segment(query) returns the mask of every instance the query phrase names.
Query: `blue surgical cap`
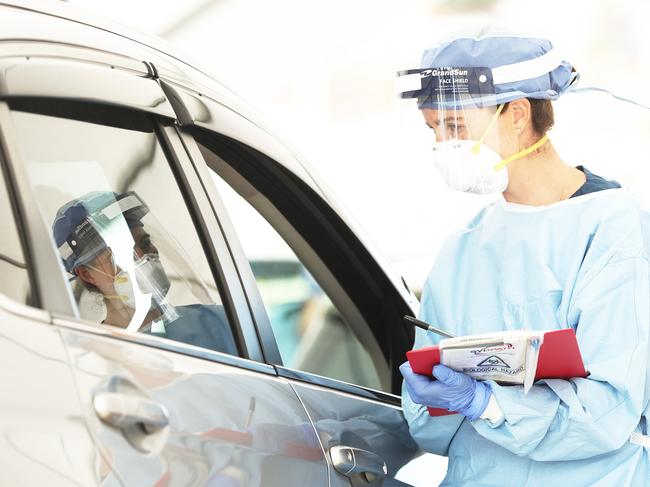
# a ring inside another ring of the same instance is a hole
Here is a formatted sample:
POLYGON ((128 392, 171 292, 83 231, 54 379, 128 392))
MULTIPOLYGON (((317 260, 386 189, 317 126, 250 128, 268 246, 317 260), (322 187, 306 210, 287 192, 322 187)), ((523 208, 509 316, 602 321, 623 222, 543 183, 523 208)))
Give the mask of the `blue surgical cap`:
POLYGON ((97 229, 119 214, 124 217, 129 227, 142 226, 141 219, 149 210, 133 191, 121 194, 108 191, 96 191, 72 200, 64 205, 58 210, 53 223, 52 230, 56 245, 59 250, 66 271, 73 273, 74 268, 80 265, 88 264, 108 247, 97 229))
MULTIPOLYGON (((501 35, 476 38, 458 38, 441 44, 423 53, 420 71, 436 68, 470 68, 470 75, 473 69, 482 70, 491 76, 490 93, 471 93, 463 99, 481 106, 495 105, 522 98, 555 100, 576 81, 578 76, 572 65, 559 56, 550 41, 544 39, 508 36, 501 35)), ((430 90, 425 86, 418 95, 414 90, 409 97, 418 97, 418 108, 444 108, 459 104, 458 99, 453 93, 441 95, 430 90)))

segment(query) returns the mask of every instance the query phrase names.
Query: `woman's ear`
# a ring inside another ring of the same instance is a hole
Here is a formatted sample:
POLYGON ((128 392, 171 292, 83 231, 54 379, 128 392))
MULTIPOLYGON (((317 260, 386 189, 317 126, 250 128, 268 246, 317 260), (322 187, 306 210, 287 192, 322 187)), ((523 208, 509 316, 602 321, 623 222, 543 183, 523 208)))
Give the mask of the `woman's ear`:
POLYGON ((86 283, 96 286, 96 281, 93 275, 87 267, 82 265, 75 268, 75 272, 79 279, 86 283))
POLYGON ((509 112, 514 131, 520 134, 526 131, 526 128, 530 125, 532 113, 530 101, 524 98, 509 102, 507 114, 509 112))

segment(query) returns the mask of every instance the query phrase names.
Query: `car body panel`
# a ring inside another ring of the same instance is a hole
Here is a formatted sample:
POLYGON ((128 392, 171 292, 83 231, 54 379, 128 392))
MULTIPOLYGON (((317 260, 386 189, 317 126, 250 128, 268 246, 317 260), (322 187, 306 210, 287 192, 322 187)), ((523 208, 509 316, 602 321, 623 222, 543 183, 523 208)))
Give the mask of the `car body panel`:
MULTIPOLYGON (((417 455, 418 447, 410 436, 400 408, 395 406, 366 399, 362 399, 357 396, 302 382, 292 381, 292 385, 301 399, 323 442, 323 447, 326 451, 335 446, 343 446, 357 448, 374 453, 386 464, 388 474, 382 486, 404 486, 409 485, 399 481, 394 476, 417 455)), ((348 486, 348 478, 333 470, 332 475, 332 486, 348 486)))
POLYGON ((17 304, 0 294, 0 369, 2 373, 3 396, 0 405, 0 448, 1 456, 0 485, 24 486, 41 485, 62 486, 99 485, 102 473, 110 472, 110 468, 104 460, 96 454, 96 449, 85 423, 78 399, 72 371, 68 363, 66 351, 57 328, 51 326, 48 313, 17 304))
POLYGON ((246 485, 290 486, 327 485, 327 462, 311 422, 288 383, 271 375, 254 373, 247 370, 109 338, 89 335, 76 330, 61 328, 61 336, 68 350, 80 393, 85 419, 102 455, 110 460, 115 476, 126 485, 203 485, 235 479, 246 485), (121 377, 133 383, 149 398, 166 408, 169 414, 170 432, 159 451, 143 453, 134 448, 120 431, 101 422, 96 415, 93 405, 93 396, 104 389, 112 377, 121 377), (270 475, 269 471, 291 471, 292 475, 284 478, 270 475))

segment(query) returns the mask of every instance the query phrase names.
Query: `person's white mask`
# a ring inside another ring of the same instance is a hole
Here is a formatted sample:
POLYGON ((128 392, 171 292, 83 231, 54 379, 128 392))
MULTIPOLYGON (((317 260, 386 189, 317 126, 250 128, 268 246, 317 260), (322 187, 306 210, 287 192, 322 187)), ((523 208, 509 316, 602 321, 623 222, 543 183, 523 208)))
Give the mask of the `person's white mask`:
MULTIPOLYGON (((135 272, 137 284, 140 291, 144 294, 150 294, 154 303, 160 303, 170 288, 170 282, 162 265, 159 256, 155 254, 146 254, 135 262, 135 272)), ((114 278, 114 286, 116 294, 124 304, 134 309, 136 308, 136 301, 135 297, 134 286, 127 272, 122 270, 114 278)))
POLYGON ((506 167, 498 167, 503 160, 496 152, 484 144, 469 140, 453 139, 441 142, 437 142, 434 146, 434 161, 440 173, 448 186, 454 190, 477 194, 490 194, 503 192, 508 186, 508 173, 506 167))
POLYGON ((508 185, 508 173, 506 165, 529 154, 542 146, 549 140, 546 134, 530 147, 519 151, 503 159, 499 154, 483 142, 496 122, 505 105, 501 103, 478 141, 454 138, 434 143, 434 160, 438 169, 448 186, 455 190, 475 194, 491 194, 504 192, 508 185))

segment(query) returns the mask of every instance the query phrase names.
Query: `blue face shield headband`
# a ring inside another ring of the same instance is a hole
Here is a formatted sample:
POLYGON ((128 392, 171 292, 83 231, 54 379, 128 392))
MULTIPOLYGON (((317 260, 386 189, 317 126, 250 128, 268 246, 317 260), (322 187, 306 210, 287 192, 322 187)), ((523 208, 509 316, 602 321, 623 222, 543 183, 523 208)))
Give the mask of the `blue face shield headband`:
POLYGON ((71 273, 76 266, 90 262, 106 249, 107 245, 102 234, 102 229, 110 225, 114 221, 123 219, 129 227, 142 226, 141 220, 150 210, 134 191, 130 191, 122 194, 107 192, 101 192, 91 193, 71 202, 62 209, 54 222, 53 229, 56 242, 66 270, 71 273))
POLYGON ((412 69, 398 72, 398 88, 402 99, 417 98, 419 108, 453 108, 471 103, 477 107, 494 105, 495 91, 492 69, 484 67, 442 67, 438 68, 432 68, 412 69))
POLYGON ((503 104, 517 99, 526 98, 554 100, 566 93, 604 92, 618 100, 649 109, 646 105, 617 95, 598 87, 577 87, 579 76, 574 67, 561 56, 548 40, 510 36, 491 36, 478 38, 458 38, 425 51, 422 57, 422 67, 398 72, 397 85, 400 98, 417 98, 418 108, 447 109, 468 107, 481 108, 503 104))
MULTIPOLYGON (((532 59, 493 67, 483 66, 471 66, 472 62, 480 63, 480 60, 469 60, 461 65, 422 68, 399 71, 397 81, 400 98, 417 98, 419 109, 428 108, 438 109, 466 107, 469 103, 476 108, 499 105, 520 98, 556 99, 578 80, 578 75, 570 64, 564 61, 557 51, 553 49, 532 59)), ((424 65, 429 63, 425 59, 430 57, 432 62, 450 61, 454 56, 444 55, 450 48, 446 46, 443 53, 430 55, 431 50, 426 52, 424 65)), ((490 60, 494 62, 493 55, 490 60)))

